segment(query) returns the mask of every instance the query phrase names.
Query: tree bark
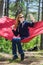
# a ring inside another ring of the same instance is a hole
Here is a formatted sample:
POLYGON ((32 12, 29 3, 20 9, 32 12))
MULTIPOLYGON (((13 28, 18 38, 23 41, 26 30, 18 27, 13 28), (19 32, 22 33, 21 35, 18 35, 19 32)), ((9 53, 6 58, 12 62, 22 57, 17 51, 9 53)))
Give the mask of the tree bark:
MULTIPOLYGON (((40 48, 42 51, 43 47, 43 34, 41 34, 41 39, 40 48)), ((43 19, 43 0, 42 1, 42 21, 43 19)))
POLYGON ((2 17, 3 13, 3 0, 0 0, 0 17, 2 17))
POLYGON ((40 0, 39 1, 38 12, 38 22, 40 18, 40 0))
POLYGON ((5 14, 3 15, 8 16, 9 16, 9 0, 5 0, 5 14))
POLYGON ((27 0, 26 8, 26 12, 25 19, 26 20, 28 12, 28 8, 29 4, 27 0))

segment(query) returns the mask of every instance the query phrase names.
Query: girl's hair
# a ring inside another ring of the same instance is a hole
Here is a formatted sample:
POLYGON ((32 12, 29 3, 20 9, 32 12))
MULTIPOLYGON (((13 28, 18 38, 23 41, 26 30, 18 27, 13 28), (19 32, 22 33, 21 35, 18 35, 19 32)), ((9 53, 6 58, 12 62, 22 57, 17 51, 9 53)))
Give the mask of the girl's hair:
POLYGON ((16 18, 16 22, 15 27, 17 28, 20 22, 19 19, 19 17, 23 15, 21 12, 20 14, 18 14, 16 18))

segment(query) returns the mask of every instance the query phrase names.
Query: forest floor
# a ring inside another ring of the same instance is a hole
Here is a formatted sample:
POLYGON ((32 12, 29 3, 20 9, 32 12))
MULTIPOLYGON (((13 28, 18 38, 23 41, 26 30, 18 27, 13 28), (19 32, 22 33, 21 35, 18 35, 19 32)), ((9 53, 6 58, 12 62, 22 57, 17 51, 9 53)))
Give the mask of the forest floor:
MULTIPOLYGON (((43 65, 43 52, 25 52, 25 59, 23 61, 19 61, 21 60, 19 59, 15 61, 11 61, 12 57, 12 55, 10 54, 0 53, 0 65, 43 65)), ((20 59, 20 54, 19 57, 20 59)))

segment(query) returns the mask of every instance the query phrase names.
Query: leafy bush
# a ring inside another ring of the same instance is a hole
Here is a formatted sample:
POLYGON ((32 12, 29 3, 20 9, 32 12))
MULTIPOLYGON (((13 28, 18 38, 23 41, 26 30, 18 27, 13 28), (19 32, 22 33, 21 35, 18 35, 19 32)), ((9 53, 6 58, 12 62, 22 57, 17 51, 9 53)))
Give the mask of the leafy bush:
POLYGON ((7 40, 2 37, 0 37, 0 52, 12 53, 11 52, 12 48, 11 41, 7 40))
POLYGON ((36 46, 39 46, 40 44, 40 36, 36 36, 38 37, 33 38, 30 42, 26 43, 23 44, 23 49, 26 50, 32 48, 36 46))
MULTIPOLYGON (((0 37, 0 52, 11 53, 12 53, 12 42, 8 40, 4 39, 6 38, 0 37)), ((39 36, 37 37, 36 37, 32 40, 30 42, 26 43, 23 44, 23 49, 26 50, 32 48, 37 45, 40 45, 37 43, 40 42, 40 36, 39 36), (37 41, 38 41, 39 42, 37 42, 37 41)))

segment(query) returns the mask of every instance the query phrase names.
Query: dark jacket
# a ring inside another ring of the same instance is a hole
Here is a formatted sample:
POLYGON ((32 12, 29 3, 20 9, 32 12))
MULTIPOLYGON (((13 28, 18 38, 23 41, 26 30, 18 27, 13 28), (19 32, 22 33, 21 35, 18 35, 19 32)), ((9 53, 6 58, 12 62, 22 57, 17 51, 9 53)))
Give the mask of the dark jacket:
POLYGON ((33 24, 35 23, 31 22, 24 21, 24 22, 19 24, 18 29, 17 27, 16 31, 12 30, 15 36, 17 36, 19 34, 21 38, 22 39, 29 36, 29 32, 28 27, 33 27, 35 25, 33 24))

